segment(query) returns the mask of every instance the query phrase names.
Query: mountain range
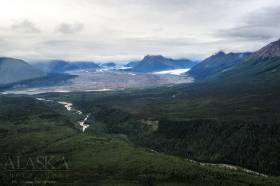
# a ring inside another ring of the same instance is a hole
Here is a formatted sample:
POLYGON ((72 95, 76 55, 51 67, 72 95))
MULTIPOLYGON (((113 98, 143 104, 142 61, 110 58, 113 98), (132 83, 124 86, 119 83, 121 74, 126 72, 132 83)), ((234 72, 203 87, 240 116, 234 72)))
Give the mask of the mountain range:
POLYGON ((235 64, 235 65, 228 69, 220 72, 205 80, 212 84, 226 87, 230 87, 232 88, 236 86, 244 88, 248 87, 253 86, 257 88, 263 88, 268 87, 277 86, 280 79, 280 40, 268 44, 268 45, 253 53, 240 62, 235 64))
POLYGON ((248 83, 253 84, 268 82, 269 84, 276 83, 280 78, 280 39, 267 45, 255 52, 251 53, 248 52, 244 53, 231 53, 225 54, 224 52, 220 52, 204 60, 200 63, 192 68, 187 74, 193 77, 198 81, 207 81, 211 82, 216 85, 227 86, 227 87, 239 84, 239 85, 248 83))
MULTIPOLYGON (((164 57, 160 55, 147 55, 140 61, 133 61, 127 64, 126 67, 131 67, 129 71, 144 73, 148 73, 160 71, 184 68, 191 68, 187 75, 194 77, 196 81, 209 80, 222 81, 219 84, 225 83, 225 78, 228 85, 232 82, 237 82, 254 81, 254 79, 258 79, 258 81, 270 78, 271 82, 277 80, 276 75, 278 78, 280 52, 280 40, 279 40, 268 44, 268 45, 253 53, 248 52, 240 53, 225 53, 221 51, 213 55, 198 63, 187 59, 173 59, 164 57)), ((55 60, 46 62, 36 63, 32 66, 24 61, 22 60, 10 58, 0 58, 0 84, 4 85, 33 79, 45 77, 49 74, 53 74, 64 73, 68 71, 75 70, 90 69, 111 68, 116 66, 116 64, 112 63, 97 64, 89 61, 78 61, 72 62, 61 60, 55 60)))

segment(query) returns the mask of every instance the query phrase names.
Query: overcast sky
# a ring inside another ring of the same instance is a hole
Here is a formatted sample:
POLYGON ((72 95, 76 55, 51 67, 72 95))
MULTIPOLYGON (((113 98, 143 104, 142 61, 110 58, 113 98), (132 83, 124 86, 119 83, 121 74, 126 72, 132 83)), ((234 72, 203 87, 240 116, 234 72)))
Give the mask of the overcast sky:
POLYGON ((125 61, 139 59, 148 54, 160 54, 171 57, 180 58, 200 59, 220 50, 237 52, 242 51, 254 51, 269 42, 280 38, 280 0, 275 0, 0 0, 1 5, 0 16, 0 55, 4 56, 21 58, 26 60, 53 59, 80 60, 111 61, 125 61))

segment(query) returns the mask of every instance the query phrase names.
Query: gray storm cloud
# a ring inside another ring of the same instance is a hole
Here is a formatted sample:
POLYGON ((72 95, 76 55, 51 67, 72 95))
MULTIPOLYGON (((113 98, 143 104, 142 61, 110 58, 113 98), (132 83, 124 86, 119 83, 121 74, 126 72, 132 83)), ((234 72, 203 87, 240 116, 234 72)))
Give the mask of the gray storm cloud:
POLYGON ((253 41, 256 40, 263 40, 265 41, 273 39, 278 39, 280 36, 279 29, 280 31, 280 6, 276 6, 278 7, 272 7, 264 9, 261 9, 245 16, 238 25, 232 28, 225 30, 223 30, 215 35, 218 37, 221 36, 225 36, 231 38, 249 40, 253 41))
POLYGON ((267 43, 279 37, 280 21, 280 0, 237 0, 233 1, 223 0, 141 0, 58 0, 10 0, 2 3, 4 9, 0 11, 0 42, 6 43, 0 46, 0 55, 28 59, 55 59, 113 61, 125 61, 139 59, 148 54, 160 54, 171 57, 178 58, 182 57, 200 59, 220 50, 239 52, 240 51, 253 51, 267 43))
POLYGON ((27 33, 39 33, 40 31, 40 29, 35 26, 31 21, 27 20, 25 20, 18 22, 14 23, 11 27, 11 29, 18 32, 27 33))
POLYGON ((70 24, 66 23, 64 23, 60 24, 57 28, 57 32, 58 31, 65 34, 72 34, 82 31, 84 29, 84 25, 81 23, 74 23, 70 24))

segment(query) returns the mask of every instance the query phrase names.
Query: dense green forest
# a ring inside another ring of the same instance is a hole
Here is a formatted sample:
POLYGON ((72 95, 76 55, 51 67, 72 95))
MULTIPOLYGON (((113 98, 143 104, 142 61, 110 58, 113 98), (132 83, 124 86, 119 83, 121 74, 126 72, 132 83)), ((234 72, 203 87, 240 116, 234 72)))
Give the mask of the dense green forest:
MULTIPOLYGON (((9 174, 5 168, 5 161, 7 157, 14 158, 19 155, 23 161, 33 157, 49 155, 60 157, 64 157, 67 162, 68 171, 63 178, 59 177, 57 172, 53 178, 57 184, 55 185, 71 183, 71 185, 228 185, 278 185, 280 182, 278 178, 257 176, 253 174, 246 173, 241 170, 233 170, 207 165, 203 166, 189 160, 175 156, 165 155, 147 148, 136 146, 124 135, 111 134, 105 133, 105 129, 93 130, 96 126, 92 123, 92 128, 83 134, 76 123, 82 116, 67 112, 63 106, 54 102, 50 103, 37 100, 31 97, 21 96, 1 96, 0 98, 0 126, 1 172, 0 181, 1 185, 11 185, 9 174)), ((42 178, 42 172, 33 172, 28 179, 35 179, 42 178)), ((64 162, 57 160, 54 166, 62 168, 64 162)), ((61 96, 57 96, 52 95, 52 99, 61 99, 61 96)), ((23 179, 15 185, 24 185, 23 179)), ((64 98, 73 96, 62 95, 64 98)), ((125 118, 116 118, 120 121, 125 118)))
POLYGON ((223 85, 223 89, 218 86, 222 85, 210 86, 206 83, 199 83, 189 86, 177 86, 169 88, 161 88, 146 90, 129 90, 117 92, 97 93, 87 93, 51 94, 46 97, 63 99, 71 101, 80 109, 94 115, 97 122, 91 130, 98 133, 125 134, 134 143, 143 147, 147 147, 158 151, 186 158, 207 162, 232 164, 244 167, 260 172, 272 175, 279 175, 280 171, 280 142, 279 134, 280 128, 279 108, 280 108, 279 89, 262 86, 258 87, 254 86, 241 87, 237 89, 233 87, 227 87, 223 85))

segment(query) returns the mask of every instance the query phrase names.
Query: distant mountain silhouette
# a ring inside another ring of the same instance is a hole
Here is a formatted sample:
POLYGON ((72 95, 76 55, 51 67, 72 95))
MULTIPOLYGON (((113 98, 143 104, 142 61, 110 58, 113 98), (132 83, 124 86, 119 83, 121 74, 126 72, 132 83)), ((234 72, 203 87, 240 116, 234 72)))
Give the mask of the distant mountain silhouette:
POLYGON ((144 57, 144 59, 139 62, 134 63, 132 64, 133 66, 132 71, 145 73, 150 72, 154 72, 159 71, 176 69, 183 68, 190 68, 195 65, 195 62, 192 61, 187 59, 183 59, 175 60, 170 58, 166 58, 160 55, 154 55, 156 56, 150 55, 148 55, 144 57))
POLYGON ((7 58, 4 57, 0 58, 0 85, 4 85, 22 81, 29 80, 46 76, 47 74, 42 71, 35 68, 24 61, 22 60, 11 58, 7 58))
POLYGON ((93 69, 97 69, 100 68, 98 64, 92 62, 82 61, 71 62, 62 60, 53 60, 51 61, 38 63, 34 64, 35 67, 45 72, 52 73, 62 73, 73 70, 93 69))

